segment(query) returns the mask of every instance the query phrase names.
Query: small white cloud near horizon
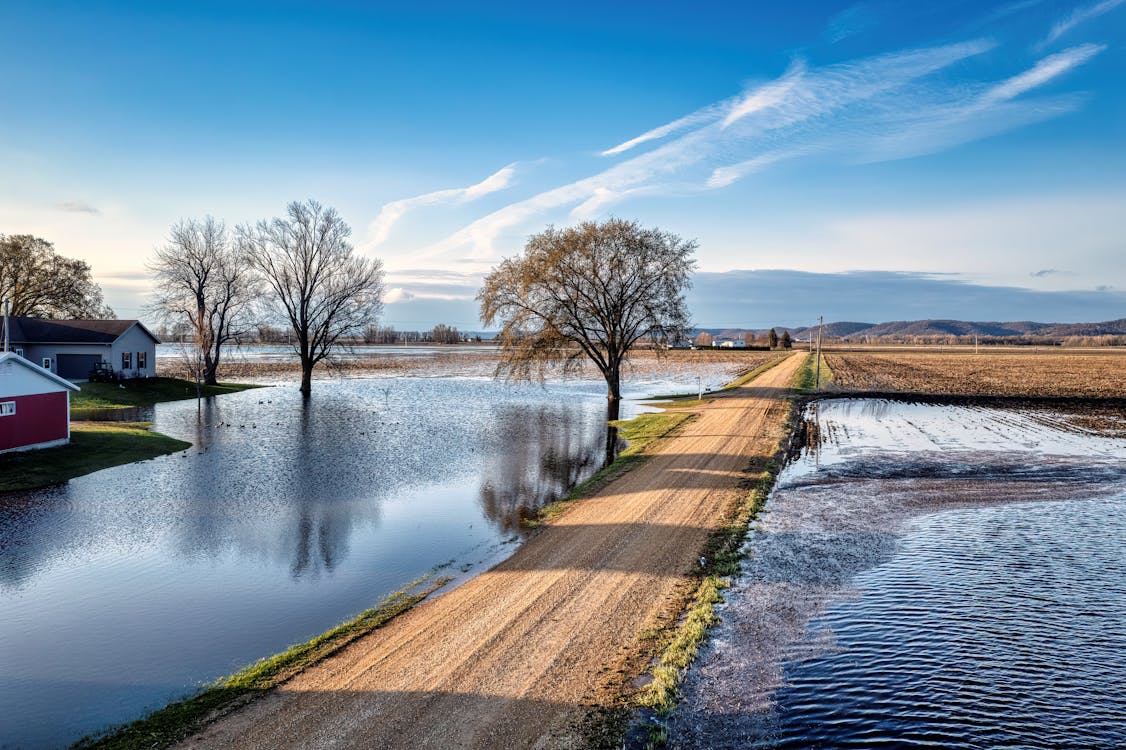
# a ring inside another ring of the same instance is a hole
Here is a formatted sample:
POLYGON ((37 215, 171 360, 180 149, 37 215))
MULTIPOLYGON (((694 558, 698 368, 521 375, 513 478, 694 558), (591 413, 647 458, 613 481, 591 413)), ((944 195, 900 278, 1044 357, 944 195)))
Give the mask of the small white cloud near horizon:
POLYGON ((1054 42, 1062 36, 1081 24, 1104 14, 1123 4, 1126 0, 1104 0, 1096 4, 1074 9, 1070 15, 1054 24, 1041 46, 1045 46, 1054 42))
POLYGON ((415 299, 414 294, 400 287, 395 287, 387 291, 383 298, 384 304, 393 304, 408 301, 415 299))
POLYGON ((55 208, 60 211, 71 213, 84 213, 94 215, 101 215, 101 211, 97 208, 87 203, 79 201, 66 201, 55 205, 55 208))
POLYGON ((465 203, 502 190, 510 186, 516 173, 516 162, 504 167, 476 184, 463 188, 444 189, 390 202, 384 205, 375 219, 369 224, 366 239, 363 244, 368 248, 374 248, 386 241, 394 224, 409 211, 419 207, 430 206, 446 203, 465 203))

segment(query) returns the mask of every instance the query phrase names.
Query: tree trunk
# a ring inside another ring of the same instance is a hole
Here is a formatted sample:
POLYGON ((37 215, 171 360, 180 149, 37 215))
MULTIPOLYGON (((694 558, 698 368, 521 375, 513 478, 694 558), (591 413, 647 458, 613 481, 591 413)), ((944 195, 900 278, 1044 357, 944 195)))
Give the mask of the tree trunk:
POLYGON ((619 444, 618 429, 613 423, 619 419, 620 411, 620 399, 618 400, 608 400, 607 411, 607 420, 605 444, 604 466, 609 466, 617 457, 619 444))
POLYGON ((214 360, 205 361, 204 376, 204 383, 207 385, 213 386, 217 385, 217 377, 218 359, 214 360))
POLYGON ((310 359, 302 358, 301 364, 302 368, 302 375, 300 391, 303 395, 307 396, 311 394, 311 380, 314 363, 310 359))

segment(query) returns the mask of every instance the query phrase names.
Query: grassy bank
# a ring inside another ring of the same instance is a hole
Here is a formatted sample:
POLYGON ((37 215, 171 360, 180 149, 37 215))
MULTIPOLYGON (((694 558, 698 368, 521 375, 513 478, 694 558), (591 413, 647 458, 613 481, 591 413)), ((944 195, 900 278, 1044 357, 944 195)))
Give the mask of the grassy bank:
MULTIPOLYGON (((80 384, 81 392, 71 394, 71 408, 77 410, 100 409, 119 409, 140 406, 149 406, 163 402, 196 398, 196 386, 194 382, 175 378, 159 377, 146 379, 129 380, 118 383, 89 382, 80 384)), ((202 396, 212 396, 241 391, 262 386, 247 384, 235 384, 227 383, 214 386, 201 386, 202 396)))
POLYGON ((259 694, 280 684, 305 669, 330 656, 354 641, 384 625, 396 616, 406 611, 451 579, 426 576, 387 597, 378 605, 361 613, 354 618, 306 642, 294 646, 279 654, 262 660, 230 676, 208 686, 195 696, 171 704, 142 719, 122 727, 100 738, 87 738, 77 743, 76 747, 103 750, 137 750, 167 747, 189 736, 210 721, 249 701, 259 694))
POLYGON ((573 502, 589 495, 630 469, 647 457, 647 448, 656 440, 672 433, 675 429, 696 415, 684 412, 667 413, 647 413, 630 420, 617 421, 609 423, 619 429, 619 436, 628 442, 628 447, 619 454, 611 464, 601 469, 588 479, 574 487, 567 497, 544 506, 535 517, 525 521, 525 525, 535 527, 559 515, 573 502))
MULTIPOLYGON (((798 372, 793 385, 795 389, 803 393, 809 393, 814 391, 816 380, 816 370, 815 365, 817 358, 816 354, 811 353, 806 355, 805 360, 798 372)), ((833 380, 833 374, 826 361, 825 355, 821 354, 820 386, 823 391, 833 380)))
POLYGON ((0 455, 0 491, 28 490, 55 484, 102 469, 148 459, 186 449, 192 444, 150 431, 151 423, 125 422, 74 422, 71 428, 71 442, 64 446, 0 455))

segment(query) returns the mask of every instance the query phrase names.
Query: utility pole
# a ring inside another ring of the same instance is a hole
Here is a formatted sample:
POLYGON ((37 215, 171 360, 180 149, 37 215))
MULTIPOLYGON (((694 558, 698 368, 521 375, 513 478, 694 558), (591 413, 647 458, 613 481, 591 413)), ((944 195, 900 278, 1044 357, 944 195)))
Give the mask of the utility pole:
POLYGON ((3 353, 7 353, 9 350, 9 301, 4 299, 3 306, 3 353))
POLYGON ((815 390, 819 390, 821 362, 822 340, 823 315, 819 317, 817 341, 816 367, 815 384, 815 390))

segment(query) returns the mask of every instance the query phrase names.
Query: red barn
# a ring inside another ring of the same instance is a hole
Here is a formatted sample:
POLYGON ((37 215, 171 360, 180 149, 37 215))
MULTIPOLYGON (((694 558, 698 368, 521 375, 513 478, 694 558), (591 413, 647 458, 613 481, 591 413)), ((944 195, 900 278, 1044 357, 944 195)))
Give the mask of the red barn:
POLYGON ((69 392, 80 390, 77 386, 17 354, 0 352, 0 453, 66 444, 70 436, 69 392))

